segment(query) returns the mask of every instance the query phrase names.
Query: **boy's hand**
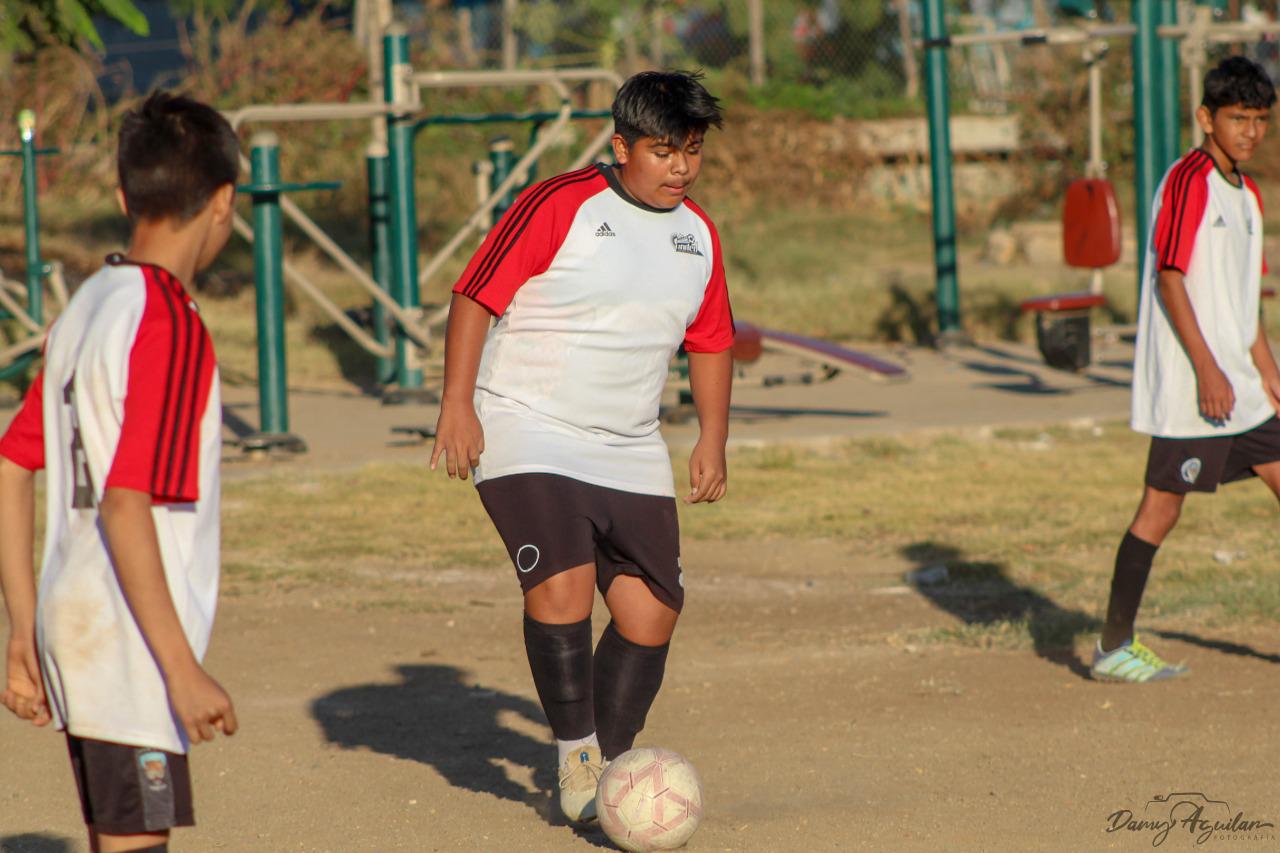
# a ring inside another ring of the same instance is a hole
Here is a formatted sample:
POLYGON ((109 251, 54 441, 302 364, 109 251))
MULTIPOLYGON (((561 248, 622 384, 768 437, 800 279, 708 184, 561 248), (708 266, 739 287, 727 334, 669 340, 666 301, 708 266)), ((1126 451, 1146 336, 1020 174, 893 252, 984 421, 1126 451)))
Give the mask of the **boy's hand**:
POLYGON ((238 725, 231 699, 222 687, 199 666, 195 665, 190 671, 180 676, 170 678, 168 684, 169 699, 175 714, 187 733, 190 743, 195 744, 215 739, 215 730, 229 737, 237 731, 238 725))
POLYGON ((703 440, 699 440, 692 453, 689 462, 691 492, 683 498, 685 503, 716 502, 725 495, 727 487, 727 467, 724 443, 703 440))
POLYGON ((7 661, 7 687, 0 696, 0 703, 21 719, 30 721, 37 726, 47 725, 51 720, 37 660, 35 642, 11 637, 8 644, 7 661))
POLYGON ((430 460, 430 469, 435 470, 441 454, 445 456, 447 472, 450 478, 467 479, 469 470, 478 465, 480 455, 484 450, 484 440, 483 429, 470 401, 450 403, 446 400, 442 405, 436 428, 436 435, 430 460))
POLYGON ((1219 423, 1224 422, 1230 417, 1235 401, 1234 391, 1227 377, 1215 363, 1211 363, 1196 372, 1197 378, 1199 408, 1202 415, 1208 420, 1219 423))

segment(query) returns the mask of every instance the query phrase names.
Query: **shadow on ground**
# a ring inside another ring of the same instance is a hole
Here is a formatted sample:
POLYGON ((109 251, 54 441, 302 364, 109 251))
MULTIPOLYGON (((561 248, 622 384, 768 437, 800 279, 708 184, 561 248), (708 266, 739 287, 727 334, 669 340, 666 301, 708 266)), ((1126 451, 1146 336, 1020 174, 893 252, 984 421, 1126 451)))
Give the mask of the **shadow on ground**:
MULTIPOLYGON (((310 711, 328 741, 345 748, 361 748, 423 763, 437 770, 452 786, 527 805, 554 826, 567 823, 548 795, 557 791, 554 746, 505 725, 501 717, 510 714, 544 727, 547 721, 539 705, 523 697, 467 683, 462 670, 446 665, 414 664, 395 667, 401 683, 360 685, 337 690, 313 701, 310 711), (535 793, 508 776, 504 763, 531 770, 535 793)), ((588 841, 597 841, 592 834, 574 829, 588 841)), ((598 845, 608 847, 599 835, 598 845)))
POLYGON ((41 833, 25 833, 20 835, 6 835, 0 836, 0 853, 69 853, 74 849, 71 840, 62 837, 41 833))
MULTIPOLYGON (((1036 655, 1044 659, 1063 666, 1078 676, 1089 678, 1089 662, 1082 660, 1074 650, 1074 641, 1082 633, 1097 633, 1102 627, 1101 619, 1081 611, 1064 608, 1035 589, 1018 584, 1007 576, 1005 567, 1000 563, 966 560, 962 551, 952 546, 931 541, 922 541, 904 547, 901 553, 916 565, 907 577, 909 584, 937 607, 971 626, 994 626, 1003 623, 1026 623, 1036 655), (946 566, 946 580, 934 581, 934 567, 946 566)), ((1242 643, 1205 637, 1177 630, 1149 629, 1145 633, 1165 639, 1175 640, 1225 654, 1251 658, 1274 664, 1280 663, 1280 655, 1261 651, 1242 643)))
POLYGON ((967 560, 962 551, 950 545, 929 541, 922 541, 905 546, 901 553, 916 565, 916 570, 907 575, 911 585, 934 605, 970 626, 993 626, 1002 623, 1026 623, 1036 655, 1044 659, 1063 666, 1078 676, 1088 677, 1088 667, 1074 651, 1073 645, 1076 635, 1099 630, 1101 623, 1096 617, 1077 610, 1066 609, 1036 590, 1019 584, 1008 577, 1006 567, 999 563, 967 560), (930 568, 945 565, 946 579, 930 583, 930 568))
POLYGON ((1180 631, 1154 629, 1147 632, 1152 635, 1183 642, 1207 649, 1230 655, 1252 658, 1265 662, 1275 664, 1280 663, 1280 655, 1260 651, 1248 645, 1231 641, 1206 638, 1180 631))
MULTIPOLYGON (((1067 371, 1051 371, 1050 375, 1057 373, 1085 380, 1090 384, 1083 388, 1060 388, 1047 384, 1038 371, 1048 370, 1042 361, 996 347, 977 344, 971 344, 965 348, 983 356, 998 360, 998 364, 960 357, 957 361, 964 367, 974 372, 1018 381, 988 383, 985 387, 1013 393, 1037 395, 1045 395, 1078 393, 1093 388, 1129 388, 1132 382, 1111 377, 1087 370, 1075 373, 1067 371)), ((1120 366, 1131 367, 1131 363, 1123 362, 1120 366)))

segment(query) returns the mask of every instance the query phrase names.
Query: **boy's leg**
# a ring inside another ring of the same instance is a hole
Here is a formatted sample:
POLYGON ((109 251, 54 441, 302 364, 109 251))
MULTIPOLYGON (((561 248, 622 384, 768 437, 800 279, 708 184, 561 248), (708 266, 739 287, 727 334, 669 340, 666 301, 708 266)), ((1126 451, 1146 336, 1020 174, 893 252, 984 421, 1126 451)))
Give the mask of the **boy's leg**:
POLYGON ((603 633, 596 650, 594 665, 595 695, 595 713, 600 742, 605 760, 611 760, 631 749, 662 684, 670 641, 678 616, 676 611, 656 598, 645 581, 633 576, 619 575, 609 586, 605 599, 613 618, 603 633))
POLYGON ((592 740, 595 730, 592 696, 592 636, 590 616, 595 592, 595 565, 587 564, 577 566, 549 578, 525 593, 524 638, 531 671, 539 698, 558 743, 561 763, 576 746, 592 740))
POLYGON ((590 616, 595 594, 594 529, 581 510, 583 483, 556 475, 532 473, 506 476, 481 482, 477 488, 484 505, 507 548, 524 594, 524 637, 535 686, 563 755, 568 744, 593 735, 590 616))
POLYGON ((595 819, 594 801, 597 783, 603 767, 594 718, 591 613, 595 591, 595 564, 583 564, 554 575, 525 592, 524 634, 526 650, 536 690, 556 739, 561 811, 570 821, 587 822, 595 819))
POLYGON ((1271 462, 1266 464, 1256 465, 1253 469, 1257 475, 1270 489, 1277 498, 1280 499, 1280 462, 1271 462))
POLYGON ((1095 679, 1134 682, 1159 680, 1185 674, 1187 668, 1168 664, 1138 640, 1134 633, 1134 624, 1156 552, 1178 520, 1186 494, 1192 491, 1212 492, 1235 476, 1233 454, 1239 457, 1238 438, 1233 436, 1216 436, 1195 438, 1175 438, 1152 436, 1145 475, 1145 491, 1136 515, 1118 549, 1104 628, 1094 653, 1091 673, 1095 679))
POLYGON ((139 835, 107 835, 93 834, 92 850, 96 853, 167 853, 168 849, 169 832, 163 833, 151 833, 139 835))
POLYGON ((679 528, 674 498, 613 492, 606 496, 611 530, 601 541, 597 558, 598 580, 612 617, 597 646, 594 665, 596 722, 605 759, 611 760, 632 747, 662 684, 670 640, 684 600, 683 578, 679 555, 679 528))
POLYGON ((1117 552, 1106 618, 1100 645, 1104 652, 1112 651, 1132 639, 1135 620, 1156 552, 1178 520, 1185 495, 1161 490, 1148 486, 1133 521, 1122 540, 1117 552))
POLYGON ((595 733, 592 678, 592 637, 590 616, 595 595, 595 531, 583 507, 583 483, 565 477, 537 473, 511 475, 480 482, 477 492, 508 549, 524 594, 524 640, 534 685, 557 743, 561 809, 570 820, 592 820, 595 784, 602 769, 595 733))

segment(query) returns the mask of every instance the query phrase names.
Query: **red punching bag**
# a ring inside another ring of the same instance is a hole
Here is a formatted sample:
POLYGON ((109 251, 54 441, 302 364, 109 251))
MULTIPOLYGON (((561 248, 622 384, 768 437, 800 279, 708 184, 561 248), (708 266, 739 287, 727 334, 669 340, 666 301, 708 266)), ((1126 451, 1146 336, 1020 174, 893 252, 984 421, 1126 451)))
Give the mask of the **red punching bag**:
POLYGON ((1063 247, 1065 264, 1075 267, 1098 269, 1117 263, 1121 254, 1121 228, 1119 210, 1114 189, 1108 180, 1097 178, 1084 178, 1073 181, 1067 188, 1063 214, 1063 247))

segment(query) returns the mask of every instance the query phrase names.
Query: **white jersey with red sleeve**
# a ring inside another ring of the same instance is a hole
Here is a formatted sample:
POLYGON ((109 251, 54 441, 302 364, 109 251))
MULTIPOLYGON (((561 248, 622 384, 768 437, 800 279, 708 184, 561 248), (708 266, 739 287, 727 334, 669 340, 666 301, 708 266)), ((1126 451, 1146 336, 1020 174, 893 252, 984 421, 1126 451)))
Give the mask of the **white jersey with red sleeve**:
POLYGON ((44 367, 0 444, 0 454, 28 469, 46 469, 46 537, 37 606, 37 636, 46 688, 58 726, 79 737, 180 752, 187 751, 186 733, 174 721, 162 675, 120 589, 97 510, 107 488, 118 487, 146 492, 152 496, 152 513, 171 598, 194 654, 201 659, 207 647, 216 604, 219 569, 219 468, 221 448, 221 407, 213 347, 195 304, 179 282, 162 268, 133 264, 113 255, 106 267, 82 284, 52 328, 46 346, 44 367))
POLYGON ((596 485, 639 493, 674 496, 670 459, 659 431, 659 402, 672 357, 682 345, 689 352, 721 352, 733 345, 733 326, 718 234, 708 216, 689 199, 669 210, 650 207, 628 196, 611 167, 599 164, 547 180, 525 191, 484 241, 453 289, 485 306, 498 320, 487 335, 478 376, 475 406, 485 432, 485 449, 475 473, 477 482, 515 473, 556 473, 596 485))
POLYGON ((1136 431, 1160 437, 1187 438, 1237 434, 1254 428, 1275 415, 1250 352, 1259 332, 1261 277, 1264 272, 1262 207, 1256 183, 1238 172, 1233 182, 1218 169, 1211 154, 1195 148, 1170 168, 1157 190, 1153 207, 1140 296, 1133 388, 1131 425, 1136 431), (1200 414, 1196 373, 1164 308, 1159 291, 1158 274, 1167 268, 1183 271, 1185 287, 1200 330, 1217 363, 1232 385, 1236 403, 1226 423, 1212 423, 1200 414))

